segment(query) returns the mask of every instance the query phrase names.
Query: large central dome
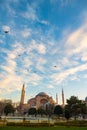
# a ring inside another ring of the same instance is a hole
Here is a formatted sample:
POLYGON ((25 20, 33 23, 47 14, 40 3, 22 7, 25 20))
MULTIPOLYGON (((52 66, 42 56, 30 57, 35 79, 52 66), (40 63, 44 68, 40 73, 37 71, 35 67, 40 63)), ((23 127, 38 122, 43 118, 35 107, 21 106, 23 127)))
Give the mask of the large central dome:
POLYGON ((36 97, 39 96, 48 96, 45 92, 41 92, 37 94, 36 97))

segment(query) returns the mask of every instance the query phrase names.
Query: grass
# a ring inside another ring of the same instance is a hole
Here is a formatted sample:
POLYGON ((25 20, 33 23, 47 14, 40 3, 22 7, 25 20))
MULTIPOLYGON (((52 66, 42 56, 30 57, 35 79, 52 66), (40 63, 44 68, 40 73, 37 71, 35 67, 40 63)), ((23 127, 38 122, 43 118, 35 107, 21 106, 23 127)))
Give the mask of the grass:
POLYGON ((7 127, 0 127, 0 130, 59 130, 57 129, 62 130, 87 130, 87 127, 68 127, 64 126, 50 127, 13 127, 9 126, 11 127, 7 126, 9 127, 5 126, 7 127))

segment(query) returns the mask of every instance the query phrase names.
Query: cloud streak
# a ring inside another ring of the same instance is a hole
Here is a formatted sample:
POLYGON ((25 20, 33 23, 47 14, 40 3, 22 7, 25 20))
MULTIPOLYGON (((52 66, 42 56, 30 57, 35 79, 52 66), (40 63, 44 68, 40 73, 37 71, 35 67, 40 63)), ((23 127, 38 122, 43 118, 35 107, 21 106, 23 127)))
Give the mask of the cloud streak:
MULTIPOLYGON (((80 65, 76 67, 68 69, 64 71, 57 74, 53 74, 51 77, 51 80, 52 78, 54 82, 61 83, 65 80, 67 80, 69 76, 75 75, 79 72, 81 72, 87 70, 87 62, 86 64, 80 65)), ((76 79, 76 78, 75 77, 75 79, 76 79)))
POLYGON ((67 39, 66 42, 65 47, 66 45, 67 50, 66 48, 67 53, 66 51, 67 54, 73 56, 71 55, 82 53, 84 53, 84 50, 86 53, 87 47, 87 42, 86 44, 87 38, 87 25, 85 22, 85 25, 84 25, 70 34, 67 39))

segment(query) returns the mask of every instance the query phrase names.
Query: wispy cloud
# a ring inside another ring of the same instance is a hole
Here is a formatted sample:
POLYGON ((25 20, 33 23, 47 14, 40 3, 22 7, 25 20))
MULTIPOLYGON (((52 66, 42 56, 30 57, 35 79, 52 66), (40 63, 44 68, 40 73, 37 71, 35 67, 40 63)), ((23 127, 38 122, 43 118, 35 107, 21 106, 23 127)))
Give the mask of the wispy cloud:
POLYGON ((45 25, 50 25, 50 23, 49 22, 45 20, 42 20, 39 22, 45 25))
MULTIPOLYGON (((66 6, 72 3, 72 0, 60 0, 61 6, 66 6)), ((74 1, 75 0, 73 0, 73 1, 74 1)))
POLYGON ((50 0, 52 4, 58 4, 62 7, 66 6, 72 3, 74 0, 73 1, 71 0, 50 0))
POLYGON ((38 19, 37 16, 35 8, 31 6, 28 4, 27 6, 27 10, 25 12, 21 13, 21 17, 22 16, 27 19, 37 20, 38 19))
POLYGON ((30 47, 32 50, 36 50, 39 54, 46 54, 46 47, 44 43, 38 43, 37 41, 33 40, 32 39, 30 46, 30 47))
POLYGON ((5 89, 4 90, 9 92, 13 91, 20 90, 20 85, 19 87, 16 85, 21 84, 22 80, 23 80, 22 77, 16 74, 17 67, 17 63, 16 60, 18 56, 18 54, 22 53, 22 48, 23 50, 21 43, 20 45, 17 41, 15 45, 13 45, 13 49, 11 50, 7 49, 6 51, 6 49, 2 49, 3 52, 6 53, 6 57, 3 59, 5 59, 4 64, 1 64, 1 68, 3 71, 1 76, 0 74, 1 79, 0 82, 2 85, 1 89, 5 89))
POLYGON ((17 90, 21 90, 21 86, 19 85, 21 85, 21 81, 22 81, 21 77, 18 76, 13 74, 14 75, 10 74, 12 75, 5 76, 0 82, 2 84, 1 89, 3 89, 8 92, 17 91, 17 90))
POLYGON ((49 90, 50 89, 53 89, 55 87, 52 85, 48 85, 49 90))
POLYGON ((31 36, 31 29, 26 29, 28 28, 24 29, 25 30, 21 31, 21 33, 23 37, 23 38, 27 38, 27 37, 31 36))
POLYGON ((13 51, 14 49, 13 54, 17 55, 15 56, 17 57, 20 53, 20 55, 24 53, 25 50, 24 47, 21 42, 15 41, 14 45, 13 43, 12 45, 13 51))
POLYGON ((38 84, 42 79, 41 75, 40 77, 39 74, 33 73, 31 74, 30 75, 30 76, 28 80, 25 82, 28 82, 29 83, 30 81, 30 84, 37 86, 38 84))
POLYGON ((50 25, 50 24, 47 20, 41 19, 39 17, 37 11, 38 2, 30 6, 28 3, 27 8, 28 9, 24 12, 20 14, 20 15, 26 19, 38 22, 45 25, 50 25))
POLYGON ((66 79, 70 76, 74 75, 78 72, 84 71, 87 70, 87 62, 86 64, 80 65, 76 67, 65 70, 64 71, 57 74, 53 74, 51 77, 55 82, 60 83, 66 79))
POLYGON ((31 60, 29 59, 27 58, 29 57, 25 57, 23 61, 23 65, 24 67, 28 67, 28 68, 33 64, 31 60))
POLYGON ((37 48, 38 52, 41 54, 45 54, 46 52, 46 48, 44 44, 42 43, 38 45, 37 48))
POLYGON ((4 41, 0 39, 0 44, 4 43, 4 41))
POLYGON ((3 75, 0 75, 1 79, 2 87, 1 89, 4 89, 9 91, 9 93, 13 91, 19 90, 21 89, 21 85, 24 80, 27 83, 29 83, 36 86, 41 82, 42 78, 39 74, 33 72, 32 69, 34 69, 31 67, 35 66, 34 64, 35 64, 32 58, 34 58, 35 61, 38 61, 36 63, 36 68, 41 71, 45 70, 44 69, 43 65, 47 62, 46 61, 44 58, 38 57, 37 57, 38 55, 35 56, 33 50, 36 50, 38 54, 44 54, 46 53, 45 50, 46 49, 44 44, 43 43, 37 44, 36 40, 35 42, 34 40, 33 45, 32 47, 32 41, 29 45, 29 49, 27 46, 27 49, 25 43, 24 45, 20 42, 15 41, 15 44, 12 44, 12 50, 3 50, 7 55, 5 59, 5 63, 1 67, 3 71, 3 75), (20 87, 17 86, 19 83, 20 87), (24 57, 24 55, 25 51, 26 53, 24 57), (32 55, 32 57, 29 56, 32 55), (15 88, 15 89, 12 88, 16 87, 15 88), (21 63, 21 68, 20 66, 21 63), (28 77, 29 75, 29 79, 28 77), (31 72, 32 71, 32 74, 31 72))
POLYGON ((87 61, 87 52, 86 51, 82 53, 81 58, 82 61, 85 62, 87 61))
POLYGON ((86 45, 87 37, 87 24, 84 25, 70 34, 68 37, 65 45, 67 49, 65 50, 68 52, 65 52, 69 55, 72 55, 80 53, 83 53, 85 51, 86 53, 87 47, 87 43, 86 45))
POLYGON ((86 78, 87 80, 87 74, 84 74, 84 78, 86 78))

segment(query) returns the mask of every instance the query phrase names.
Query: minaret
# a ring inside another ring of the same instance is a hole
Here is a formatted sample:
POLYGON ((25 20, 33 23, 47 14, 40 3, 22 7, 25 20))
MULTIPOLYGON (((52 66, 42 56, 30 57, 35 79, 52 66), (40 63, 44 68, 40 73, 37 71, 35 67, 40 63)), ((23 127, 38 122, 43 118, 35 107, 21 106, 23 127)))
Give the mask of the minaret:
POLYGON ((23 105, 24 103, 25 91, 25 83, 24 83, 22 88, 21 95, 20 105, 23 105))
POLYGON ((58 104, 58 94, 56 92, 56 104, 58 104))
POLYGON ((64 92, 62 87, 62 104, 63 108, 65 104, 64 101, 64 92))

